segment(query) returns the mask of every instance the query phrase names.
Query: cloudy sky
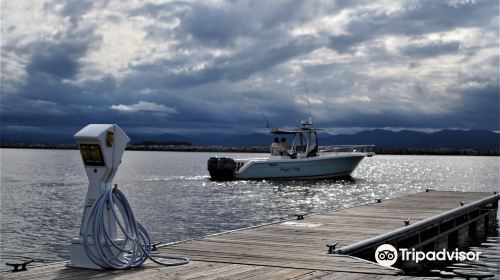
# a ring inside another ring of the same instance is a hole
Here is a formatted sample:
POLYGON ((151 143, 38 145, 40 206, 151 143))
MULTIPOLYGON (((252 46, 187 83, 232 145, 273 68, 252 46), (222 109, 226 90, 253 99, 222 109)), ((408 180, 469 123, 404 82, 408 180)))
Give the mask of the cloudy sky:
POLYGON ((125 1, 117 0, 95 1, 17 1, 1 1, 1 128, 4 133, 28 131, 71 134, 88 123, 117 123, 131 133, 189 133, 213 130, 220 132, 264 132, 263 111, 273 125, 294 126, 297 120, 308 116, 309 107, 315 124, 336 133, 376 128, 425 130, 452 129, 480 129, 499 130, 499 1, 373 1, 125 1))

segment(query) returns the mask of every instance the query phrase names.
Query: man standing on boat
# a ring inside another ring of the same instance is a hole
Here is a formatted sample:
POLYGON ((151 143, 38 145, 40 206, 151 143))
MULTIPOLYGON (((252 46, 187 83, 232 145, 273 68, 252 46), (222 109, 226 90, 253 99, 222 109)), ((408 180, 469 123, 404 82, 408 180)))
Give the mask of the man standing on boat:
POLYGON ((282 148, 282 154, 280 155, 286 155, 288 154, 289 146, 287 142, 287 139, 284 137, 281 138, 281 142, 280 144, 282 148))
POLYGON ((271 155, 274 156, 279 156, 283 154, 284 150, 283 146, 282 146, 278 137, 275 137, 273 142, 270 148, 271 155))

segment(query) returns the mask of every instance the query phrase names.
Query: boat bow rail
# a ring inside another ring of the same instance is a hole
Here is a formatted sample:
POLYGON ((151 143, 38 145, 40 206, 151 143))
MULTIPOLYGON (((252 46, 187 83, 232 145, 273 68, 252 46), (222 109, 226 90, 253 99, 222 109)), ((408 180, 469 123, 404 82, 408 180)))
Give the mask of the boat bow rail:
POLYGON ((369 153, 374 154, 374 145, 339 145, 335 146, 322 146, 322 149, 318 152, 328 152, 341 153, 346 152, 350 153, 355 152, 369 153))

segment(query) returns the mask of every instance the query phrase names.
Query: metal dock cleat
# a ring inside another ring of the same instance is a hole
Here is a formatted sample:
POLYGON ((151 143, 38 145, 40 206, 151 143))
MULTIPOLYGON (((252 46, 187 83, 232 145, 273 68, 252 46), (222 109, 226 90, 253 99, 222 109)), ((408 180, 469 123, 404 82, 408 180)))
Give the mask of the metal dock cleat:
POLYGON ((31 263, 34 262, 34 259, 32 259, 30 260, 25 262, 19 263, 6 263, 6 265, 11 266, 13 267, 12 273, 13 272, 27 271, 27 270, 26 266, 31 263), (21 267, 20 269, 18 268, 21 267))
POLYGON ((330 245, 326 245, 328 248, 328 254, 333 254, 335 253, 335 249, 339 242, 337 242, 335 243, 330 245))

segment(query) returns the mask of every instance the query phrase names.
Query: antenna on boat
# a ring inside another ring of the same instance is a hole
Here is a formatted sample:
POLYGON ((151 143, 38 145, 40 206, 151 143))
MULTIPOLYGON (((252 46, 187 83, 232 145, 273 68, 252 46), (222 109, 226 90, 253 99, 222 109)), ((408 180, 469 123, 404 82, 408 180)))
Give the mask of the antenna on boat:
POLYGON ((309 117, 310 123, 312 119, 312 118, 310 102, 309 98, 309 94, 307 80, 304 79, 305 88, 306 92, 306 96, 308 105, 309 117))
POLYGON ((290 79, 289 81, 289 91, 291 99, 290 98, 293 107, 295 118, 295 120, 297 128, 299 128, 299 125, 300 123, 298 118, 297 115, 298 110, 297 110, 295 102, 295 97, 293 93, 292 84, 290 79))

